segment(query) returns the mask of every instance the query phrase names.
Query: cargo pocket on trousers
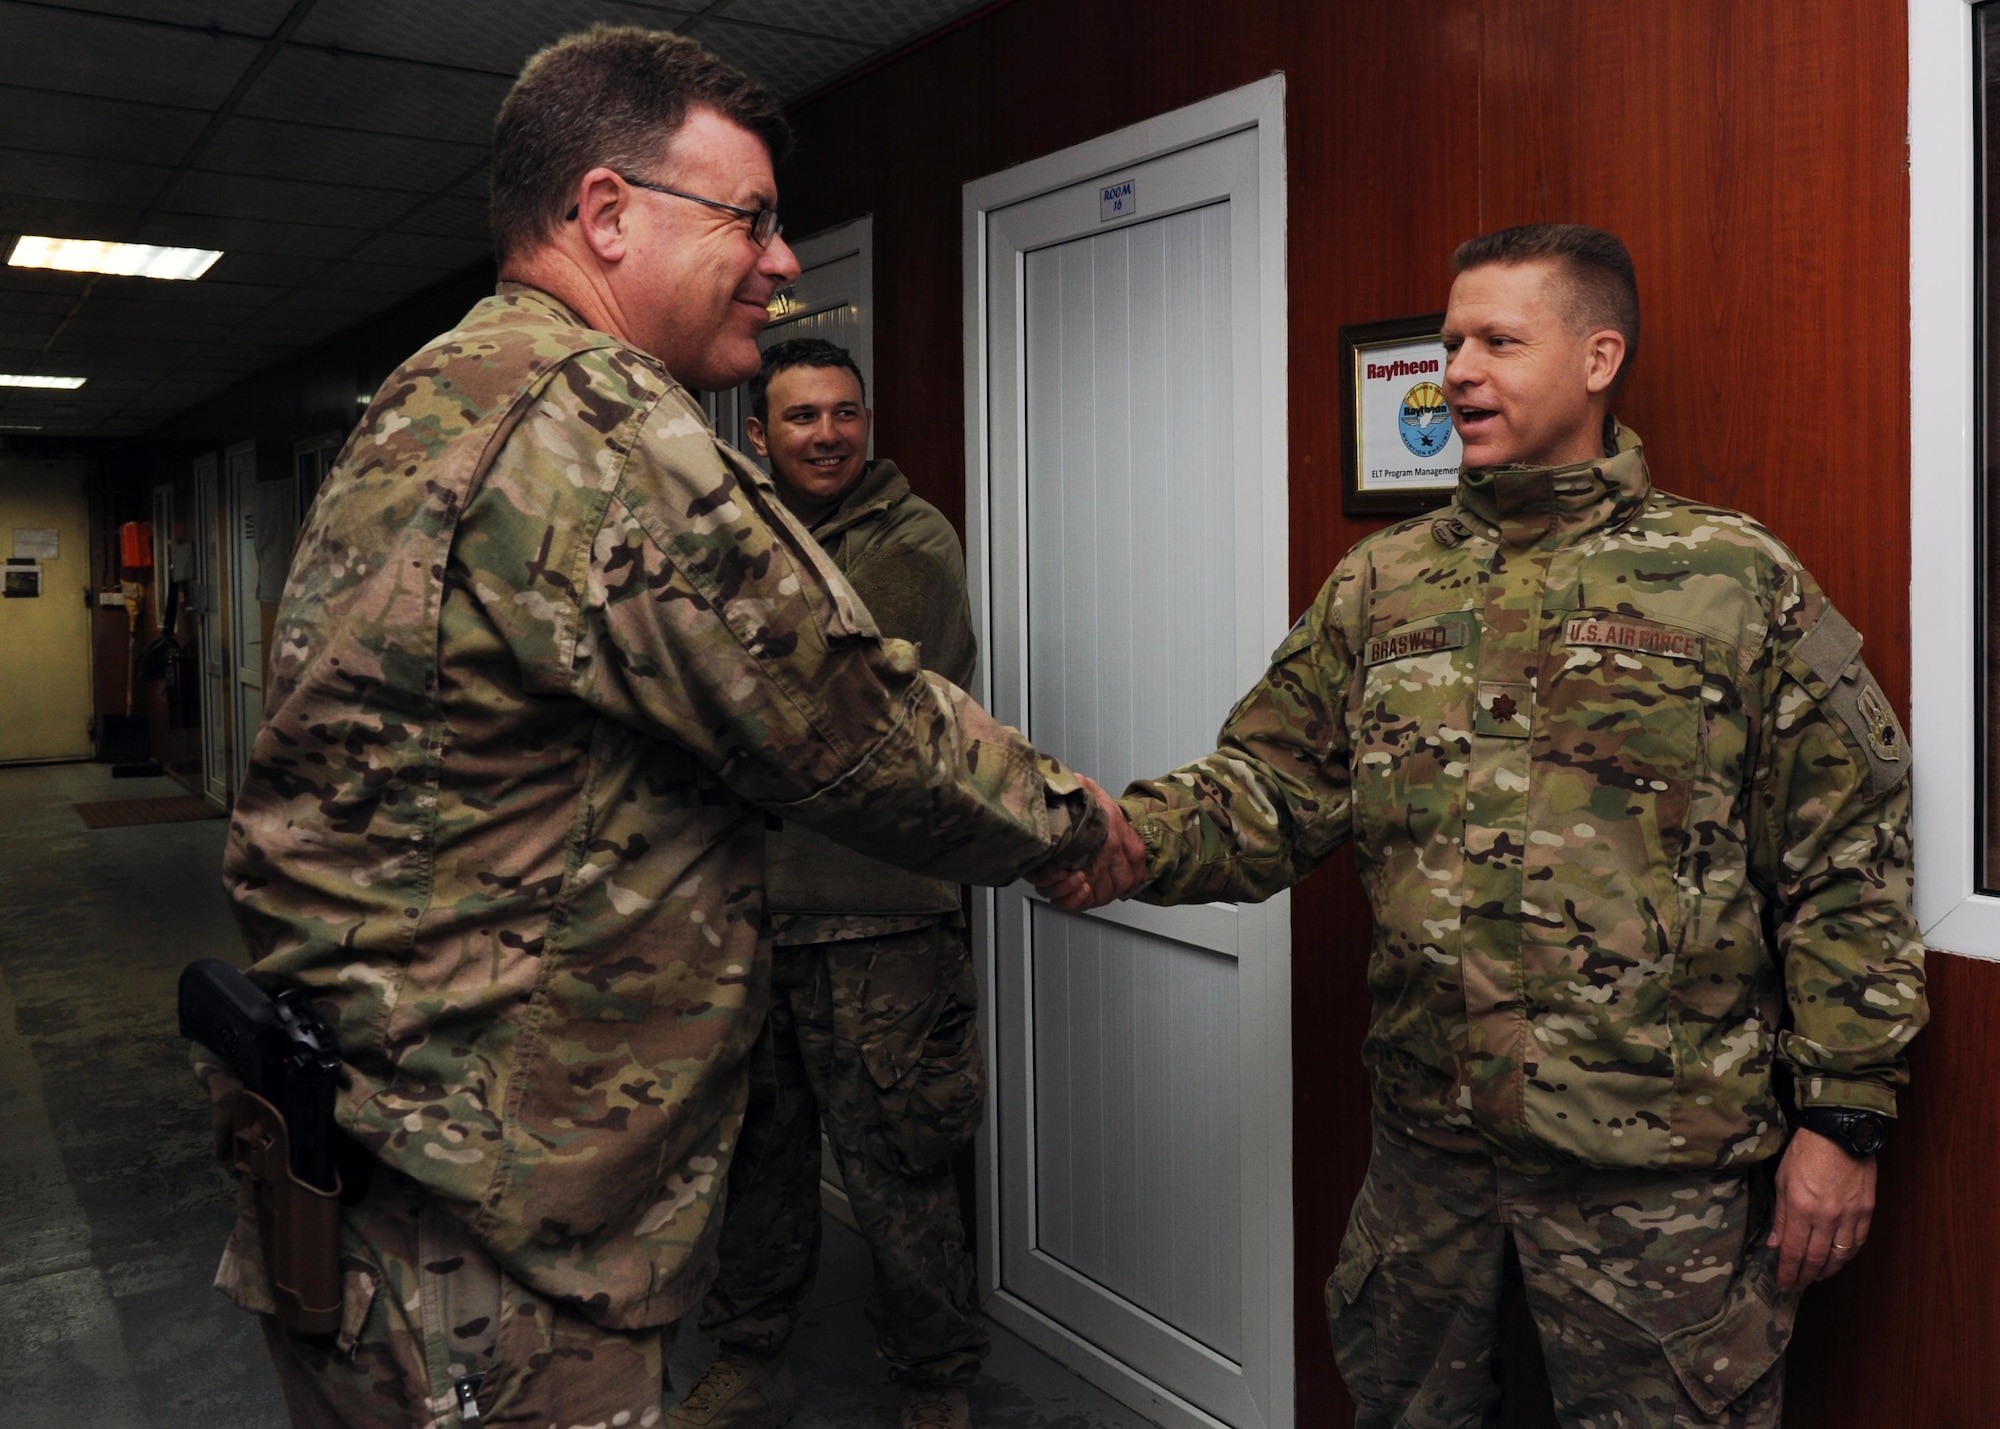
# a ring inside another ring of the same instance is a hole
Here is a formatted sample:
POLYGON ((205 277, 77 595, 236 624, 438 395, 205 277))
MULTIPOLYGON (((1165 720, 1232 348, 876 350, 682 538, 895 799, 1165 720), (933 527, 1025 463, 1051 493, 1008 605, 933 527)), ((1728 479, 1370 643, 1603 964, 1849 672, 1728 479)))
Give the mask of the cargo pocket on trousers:
POLYGON ((874 1087, 877 1109, 869 1139, 872 1152, 889 1167, 905 1175, 925 1175, 938 1169, 976 1133, 985 1107, 985 1069, 978 1038, 977 989, 969 957, 964 957, 933 998, 903 1021, 862 1043, 861 1056, 874 1087))
POLYGON ((1337 1265, 1324 1290, 1329 1334, 1342 1378, 1357 1397, 1366 1393, 1358 1378, 1369 1372, 1374 1362, 1375 1323, 1373 1313, 1360 1303, 1382 1256, 1378 1245, 1358 1216, 1351 1217, 1341 1245, 1337 1265))
POLYGON ((1720 1416, 1769 1372, 1783 1354, 1792 1335, 1799 1295, 1780 1295, 1775 1288, 1776 1255, 1761 1245, 1731 1286, 1722 1309, 1709 1320, 1668 1333, 1660 1340, 1667 1359, 1688 1395, 1706 1415, 1720 1416))

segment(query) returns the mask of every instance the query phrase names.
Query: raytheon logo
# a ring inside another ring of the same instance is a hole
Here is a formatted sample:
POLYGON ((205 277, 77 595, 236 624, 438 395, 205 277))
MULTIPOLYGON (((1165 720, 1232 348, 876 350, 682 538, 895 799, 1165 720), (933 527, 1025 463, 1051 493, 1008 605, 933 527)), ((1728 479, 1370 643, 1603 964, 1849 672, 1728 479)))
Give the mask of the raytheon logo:
POLYGON ((1399 360, 1386 364, 1367 363, 1365 376, 1368 380, 1400 378, 1406 376, 1438 373, 1441 364, 1435 359, 1412 361, 1399 360))

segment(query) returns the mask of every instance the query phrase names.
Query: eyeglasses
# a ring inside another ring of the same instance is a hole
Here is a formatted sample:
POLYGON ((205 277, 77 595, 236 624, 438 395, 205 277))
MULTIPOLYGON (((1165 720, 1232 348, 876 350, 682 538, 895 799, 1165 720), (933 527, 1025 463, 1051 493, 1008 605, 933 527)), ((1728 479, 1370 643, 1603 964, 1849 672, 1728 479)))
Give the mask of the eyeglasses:
MULTIPOLYGON (((768 208, 750 209, 674 189, 621 173, 619 177, 632 186, 697 203, 750 220, 750 237, 759 247, 766 247, 782 233, 782 224, 776 211, 768 208)), ((574 221, 579 215, 579 206, 573 205, 565 215, 565 221, 574 221)))

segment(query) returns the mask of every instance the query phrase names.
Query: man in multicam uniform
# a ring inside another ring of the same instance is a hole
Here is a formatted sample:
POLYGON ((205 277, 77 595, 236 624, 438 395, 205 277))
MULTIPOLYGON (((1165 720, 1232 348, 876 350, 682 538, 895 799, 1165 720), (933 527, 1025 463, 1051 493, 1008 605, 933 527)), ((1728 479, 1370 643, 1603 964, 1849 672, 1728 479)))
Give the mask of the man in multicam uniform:
POLYGON ((1351 835, 1377 922, 1367 976, 1375 1006, 1363 1052, 1374 1090, 1374 1153, 1326 1296, 1332 1339, 1362 1426, 1478 1425, 1499 1400, 1492 1361, 1503 1283, 1518 1275, 1541 1334, 1560 1419, 1569 1426, 1777 1425, 1784 1353, 1800 1289, 1839 1270, 1867 1239, 1878 1149, 1926 1009, 1920 943, 1910 913, 1909 750, 1849 626, 1786 547, 1750 518, 1652 488, 1638 438, 1607 415, 1638 338, 1638 294, 1624 245, 1595 229, 1557 225, 1508 230, 1461 246, 1444 330, 1446 394, 1466 452, 1452 507, 1380 532, 1351 551, 1224 725, 1218 753, 1129 789, 1123 803, 1147 843, 1152 902, 1263 898, 1301 878, 1351 835), (1804 1123, 1788 1133, 1772 1073, 1789 1072, 1804 1123))
POLYGON ((260 969, 308 985, 334 1014, 345 1070, 337 1120, 376 1166, 370 1191, 342 1214, 343 1322, 323 1341, 276 1326, 253 1228, 239 1224, 217 1279, 238 1302, 261 1312, 294 1422, 315 1425, 653 1425, 659 1420, 665 1329, 698 1302, 714 1270, 720 1199, 745 1100, 744 1064, 769 992, 763 873, 765 809, 939 877, 1005 881, 1034 866, 1115 865, 1127 852, 1089 789, 878 634, 865 608, 752 465, 715 441, 686 387, 728 387, 754 373, 767 300, 799 270, 776 230, 771 155, 786 131, 764 93, 691 42, 642 30, 596 29, 533 58, 496 123, 493 203, 501 287, 388 379, 351 439, 308 520, 278 619, 268 710, 234 814, 225 877, 260 969))
MULTIPOLYGON (((976 1381, 989 1339, 974 1313, 975 1280, 949 1158, 975 1131, 984 1105, 984 1068, 977 1036, 977 994, 956 884, 904 872, 838 845, 802 825, 789 825, 769 841, 768 896, 775 932, 772 1010, 752 1055, 750 1104, 730 1178, 717 1279, 705 1303, 702 1325, 722 1346, 714 1365, 667 1419, 673 1429, 765 1429, 785 1422, 797 1400, 785 1352, 815 1278, 820 1244, 820 1130, 822 1119, 875 1270, 866 1310, 893 1375, 906 1386, 902 1420, 907 1429, 962 1429, 970 1423, 965 1387, 976 1381)), ((958 537, 943 514, 915 495, 893 461, 867 459, 871 415, 858 368, 844 348, 805 338, 771 347, 752 386, 747 434, 788 506, 851 582, 884 633, 917 645, 924 667, 963 687, 978 663, 958 537)))

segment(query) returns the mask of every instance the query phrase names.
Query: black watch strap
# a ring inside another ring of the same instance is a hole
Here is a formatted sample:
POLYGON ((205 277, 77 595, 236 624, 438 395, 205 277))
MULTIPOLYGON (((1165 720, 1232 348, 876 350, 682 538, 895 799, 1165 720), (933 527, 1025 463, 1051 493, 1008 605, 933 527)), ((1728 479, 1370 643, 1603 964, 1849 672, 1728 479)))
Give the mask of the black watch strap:
POLYGON ((1801 1112, 1800 1123, 1803 1127, 1836 1142, 1851 1156, 1857 1159, 1868 1159, 1886 1147, 1888 1119, 1876 1112, 1836 1107, 1810 1107, 1801 1112))

